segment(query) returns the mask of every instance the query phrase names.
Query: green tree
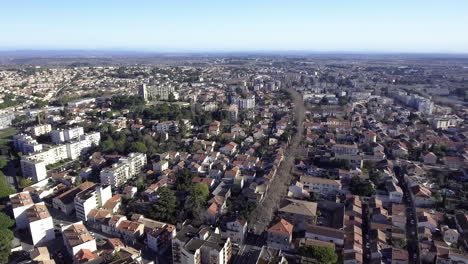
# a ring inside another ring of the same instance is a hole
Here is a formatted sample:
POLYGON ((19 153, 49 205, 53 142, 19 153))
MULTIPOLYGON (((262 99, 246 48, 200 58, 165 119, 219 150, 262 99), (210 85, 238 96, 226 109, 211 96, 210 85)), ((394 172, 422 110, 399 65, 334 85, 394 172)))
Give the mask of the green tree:
POLYGON ((9 216, 2 212, 0 212, 0 228, 11 228, 15 223, 15 221, 9 217, 9 216))
POLYGON ((115 150, 115 146, 114 141, 112 138, 107 138, 109 139, 104 140, 101 145, 102 146, 102 150, 105 152, 111 152, 115 150))
POLYGON ((166 187, 159 188, 158 197, 156 201, 152 207, 150 211, 150 217, 165 222, 174 223, 176 219, 177 209, 177 199, 175 195, 175 192, 166 187))
POLYGON ((0 263, 8 263, 8 259, 11 252, 11 241, 12 241, 14 237, 12 231, 6 228, 0 228, 0 263))
POLYGON ((356 176, 352 178, 349 186, 349 190, 350 190, 352 194, 362 196, 371 196, 375 194, 375 190, 371 182, 367 180, 362 179, 357 176, 356 176))
POLYGON ((11 194, 15 193, 15 190, 10 187, 6 180, 6 178, 4 174, 0 171, 0 200, 1 198, 5 198, 7 197, 11 194))
POLYGON ((130 147, 130 152, 134 152, 145 153, 149 150, 148 149, 144 143, 139 141, 140 142, 133 142, 130 147))
POLYGON ((4 156, 0 156, 0 169, 4 168, 7 164, 7 161, 5 157, 4 156))
POLYGON ((18 187, 21 189, 25 188, 33 184, 33 181, 30 179, 22 177, 18 177, 18 187))
POLYGON ((305 257, 312 258, 318 261, 318 263, 328 264, 332 264, 337 263, 338 259, 338 257, 333 248, 328 246, 303 246, 299 248, 299 254, 305 257))
POLYGON ((194 174, 189 169, 185 169, 180 172, 179 172, 177 176, 176 181, 177 190, 180 191, 189 191, 192 185, 192 181, 194 177, 194 174))
POLYGON ((209 195, 209 190, 207 185, 203 183, 196 183, 190 190, 190 195, 194 205, 195 206, 199 208, 203 206, 206 202, 207 199, 209 195))
POLYGON ((170 93, 169 93, 168 97, 168 101, 171 102, 175 102, 176 101, 175 96, 172 92, 170 93))

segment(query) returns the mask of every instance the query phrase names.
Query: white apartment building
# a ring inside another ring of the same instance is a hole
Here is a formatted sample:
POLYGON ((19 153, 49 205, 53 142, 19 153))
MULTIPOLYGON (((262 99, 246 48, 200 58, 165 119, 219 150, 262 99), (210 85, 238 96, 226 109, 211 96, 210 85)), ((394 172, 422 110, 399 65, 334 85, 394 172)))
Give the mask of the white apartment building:
POLYGON ((55 236, 53 220, 47 208, 43 202, 41 203, 35 204, 30 207, 25 211, 28 218, 29 224, 29 228, 32 239, 33 245, 35 246, 39 244, 42 244, 48 241, 55 239, 55 236))
POLYGON ((334 195, 341 189, 341 185, 340 181, 323 178, 307 176, 301 176, 299 181, 303 184, 304 188, 310 192, 314 192, 323 195, 327 196, 328 195, 334 195))
POLYGON ((238 108, 242 110, 247 109, 251 109, 255 108, 255 96, 252 96, 248 98, 237 98, 233 101, 238 105, 238 108))
POLYGON ((79 139, 66 144, 67 148, 67 154, 69 159, 75 159, 79 158, 82 154, 86 153, 91 147, 99 145, 100 139, 100 134, 101 133, 98 132, 94 133, 82 135, 81 135, 79 139))
POLYGON ((12 122, 15 117, 15 115, 13 114, 0 114, 0 129, 9 128, 12 122))
POLYGON ((68 142, 75 139, 79 139, 81 137, 80 136, 84 135, 84 131, 83 127, 77 127, 73 128, 69 128, 64 130, 55 130, 51 131, 51 139, 53 143, 58 144, 68 142))
POLYGON ((219 230, 210 230, 206 228, 199 229, 191 226, 184 226, 172 240, 172 247, 173 263, 178 264, 228 264, 232 255, 232 244, 229 238, 222 238, 218 231, 219 230))
POLYGON ((96 184, 94 187, 84 190, 77 194, 74 199, 76 216, 80 220, 87 221, 89 212, 93 209, 102 207, 112 196, 111 187, 106 185, 96 184))
POLYGON ((139 95, 143 97, 146 101, 159 100, 168 100, 169 98, 169 94, 173 94, 176 98, 177 100, 178 95, 175 91, 175 89, 173 85, 169 83, 165 83, 167 84, 158 84, 150 85, 142 84, 139 88, 139 92, 138 90, 139 95))
POLYGON ((65 144, 49 146, 50 147, 39 152, 32 153, 28 155, 22 156, 21 163, 22 172, 24 177, 33 179, 35 181, 40 181, 47 178, 47 174, 46 165, 53 164, 66 159, 76 159, 87 151, 93 146, 99 145, 100 139, 100 132, 96 132, 80 136, 78 140, 65 144))
POLYGON ((26 212, 27 209, 34 205, 34 203, 29 192, 21 192, 19 193, 13 194, 9 196, 13 211, 13 213, 16 223, 17 228, 21 229, 28 228, 29 221, 26 212))
POLYGON ((96 242, 94 238, 84 225, 82 221, 76 223, 62 227, 62 231, 64 243, 65 244, 70 255, 74 256, 76 253, 82 249, 86 249, 92 252, 97 251, 96 242))
POLYGON ((42 151, 43 147, 43 145, 38 143, 37 141, 30 136, 25 134, 19 134, 13 136, 13 140, 14 146, 16 150, 25 154, 42 151))
POLYGON ((32 127, 31 132, 34 136, 38 136, 50 133, 52 130, 52 128, 50 124, 44 124, 40 125, 37 125, 32 127))
POLYGON ((147 164, 147 159, 146 154, 142 153, 131 153, 125 158, 120 158, 118 163, 114 164, 110 167, 103 169, 100 174, 101 183, 117 187, 123 184, 129 179, 139 173, 143 167, 147 164))
POLYGON ((179 126, 178 122, 174 121, 164 121, 154 125, 153 129, 159 133, 169 132, 173 133, 178 132, 179 128, 179 126))

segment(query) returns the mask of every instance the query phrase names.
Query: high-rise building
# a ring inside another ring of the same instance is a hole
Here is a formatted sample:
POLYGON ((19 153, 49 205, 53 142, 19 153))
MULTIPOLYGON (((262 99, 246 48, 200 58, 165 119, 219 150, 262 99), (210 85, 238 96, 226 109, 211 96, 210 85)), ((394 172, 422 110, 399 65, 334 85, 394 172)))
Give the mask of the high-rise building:
POLYGON ((100 174, 101 183, 117 187, 123 184, 129 179, 139 173, 143 167, 147 164, 147 159, 146 154, 142 153, 131 153, 125 158, 120 158, 119 162, 108 168, 103 169, 100 174))
POLYGON ((84 131, 83 127, 74 127, 76 128, 71 128, 63 130, 55 130, 51 131, 51 139, 53 143, 58 144, 72 141, 73 140, 81 138, 79 137, 83 135, 84 135, 84 131))
POLYGON ((43 145, 38 143, 37 141, 30 136, 25 134, 19 134, 13 136, 13 142, 16 150, 25 154, 42 151, 43 147, 43 145))
POLYGON ((93 209, 102 207, 112 196, 111 187, 107 185, 97 184, 95 186, 82 191, 76 195, 74 199, 76 215, 79 220, 87 221, 88 213, 93 209))
POLYGON ((38 136, 50 133, 52 129, 51 125, 49 124, 44 124, 40 125, 37 125, 32 127, 31 132, 34 136, 38 136))
POLYGON ((177 92, 176 94, 175 89, 173 85, 168 83, 169 84, 154 84, 150 85, 144 84, 140 85, 139 90, 139 95, 143 97, 145 101, 164 100, 168 100, 171 93, 176 97, 175 99, 177 99, 177 92))

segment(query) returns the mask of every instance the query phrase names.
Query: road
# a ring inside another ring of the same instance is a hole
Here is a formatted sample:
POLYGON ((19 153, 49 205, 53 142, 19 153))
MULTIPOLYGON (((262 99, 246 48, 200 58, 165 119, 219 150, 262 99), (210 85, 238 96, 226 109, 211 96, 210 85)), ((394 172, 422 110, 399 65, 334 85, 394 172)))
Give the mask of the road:
POLYGON ((410 192, 409 188, 404 179, 404 172, 402 168, 396 166, 395 173, 398 179, 400 187, 403 191, 403 200, 405 204, 406 208, 407 223, 406 227, 407 244, 407 248, 409 259, 409 263, 414 263, 419 264, 420 262, 419 242, 417 228, 417 222, 416 207, 415 209, 413 198, 410 192))
POLYGON ((301 95, 293 89, 289 89, 293 98, 294 106, 295 104, 294 114, 296 125, 296 132, 293 136, 288 147, 283 161, 280 165, 275 176, 272 180, 263 200, 259 204, 253 212, 249 221, 250 228, 254 233, 259 234, 266 230, 270 223, 281 199, 285 196, 292 177, 291 171, 294 165, 295 158, 297 157, 301 149, 301 142, 303 142, 303 123, 305 116, 305 106, 301 95))

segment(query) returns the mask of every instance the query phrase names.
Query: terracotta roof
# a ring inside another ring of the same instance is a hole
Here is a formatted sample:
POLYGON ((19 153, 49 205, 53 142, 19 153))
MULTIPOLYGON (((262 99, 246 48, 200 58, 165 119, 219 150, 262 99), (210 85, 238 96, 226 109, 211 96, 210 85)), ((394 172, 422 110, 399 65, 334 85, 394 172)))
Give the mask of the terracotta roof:
POLYGON ((88 249, 81 249, 75 254, 75 258, 79 261, 78 262, 82 263, 87 262, 96 258, 96 255, 93 253, 88 249))
POLYGON ((284 219, 279 219, 281 220, 267 230, 269 231, 267 232, 273 233, 285 235, 289 235, 288 236, 292 235, 293 230, 294 226, 290 223, 284 219))

